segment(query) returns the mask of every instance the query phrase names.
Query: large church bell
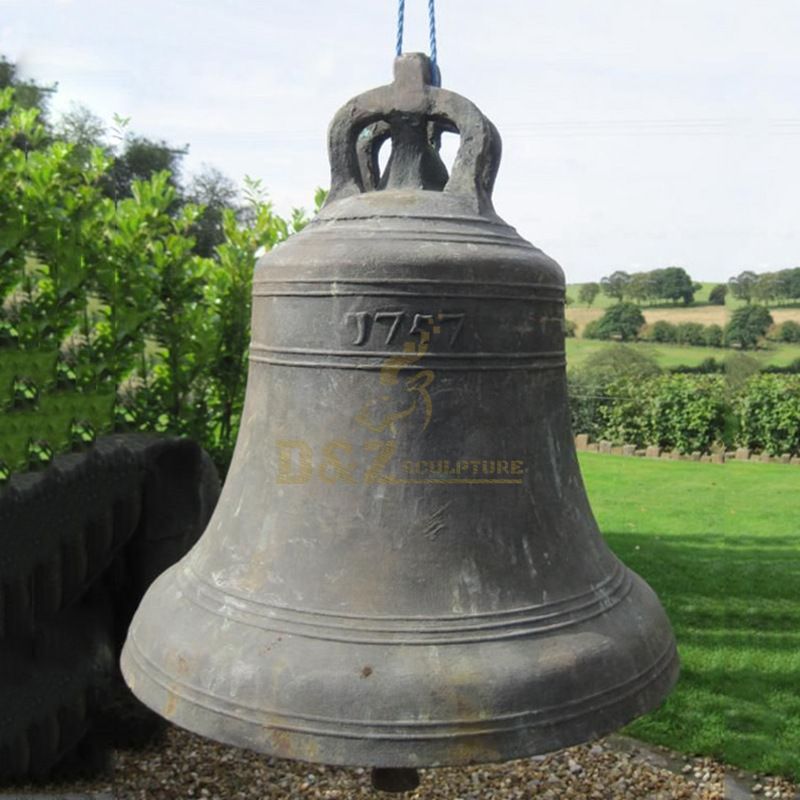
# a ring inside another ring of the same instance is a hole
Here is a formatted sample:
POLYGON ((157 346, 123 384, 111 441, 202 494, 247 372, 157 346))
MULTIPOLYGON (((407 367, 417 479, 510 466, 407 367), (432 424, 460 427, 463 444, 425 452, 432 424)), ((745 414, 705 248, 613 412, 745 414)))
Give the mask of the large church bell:
POLYGON ((393 83, 356 96, 337 113, 328 131, 332 190, 315 221, 261 259, 254 274, 249 378, 241 428, 222 498, 205 533, 188 555, 154 581, 135 616, 121 660, 126 680, 141 701, 179 725, 216 740, 278 756, 322 763, 400 769, 505 760, 559 749, 612 731, 660 704, 677 679, 678 661, 671 627, 653 590, 614 556, 600 536, 584 491, 571 435, 565 379, 563 274, 557 263, 526 241, 496 215, 490 198, 502 148, 496 128, 468 99, 432 85, 430 60, 415 53, 397 58, 393 83), (458 132, 460 143, 450 176, 437 154, 441 131, 458 132), (377 150, 390 138, 393 150, 382 171, 377 150))

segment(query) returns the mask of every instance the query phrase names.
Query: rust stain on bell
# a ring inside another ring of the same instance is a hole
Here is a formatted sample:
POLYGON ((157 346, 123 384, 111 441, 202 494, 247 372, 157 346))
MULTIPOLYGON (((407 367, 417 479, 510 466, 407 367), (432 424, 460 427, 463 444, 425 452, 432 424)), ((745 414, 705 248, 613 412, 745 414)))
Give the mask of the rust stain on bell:
POLYGON ((278 755, 326 763, 401 768, 495 761, 550 751, 610 732, 658 705, 677 679, 678 661, 670 625, 653 591, 612 554, 599 533, 583 489, 570 430, 565 374, 563 319, 565 285, 561 268, 497 217, 490 200, 501 151, 498 131, 468 99, 431 85, 429 60, 419 54, 397 59, 394 83, 357 96, 338 112, 330 128, 331 191, 324 209, 307 228, 263 257, 255 270, 250 368, 242 427, 224 492, 206 533, 187 556, 153 583, 135 617, 121 658, 124 673, 139 699, 186 728, 221 741, 278 755), (461 144, 449 177, 437 153, 442 131, 458 132, 461 144), (385 170, 380 171, 377 148, 390 138, 393 150, 385 170))

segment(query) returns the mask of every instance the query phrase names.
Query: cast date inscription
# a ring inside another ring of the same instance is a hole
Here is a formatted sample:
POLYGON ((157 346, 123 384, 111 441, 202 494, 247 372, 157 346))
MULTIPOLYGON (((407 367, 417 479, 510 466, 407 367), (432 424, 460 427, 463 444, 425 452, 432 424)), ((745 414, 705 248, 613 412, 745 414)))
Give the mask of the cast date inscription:
POLYGON ((399 334, 406 331, 409 336, 426 334, 433 335, 448 333, 447 342, 452 347, 457 340, 463 328, 466 314, 462 313, 413 313, 402 310, 389 310, 376 312, 360 311, 348 312, 345 316, 345 324, 353 330, 352 345, 364 346, 374 337, 383 336, 383 344, 388 345, 394 342, 399 334))

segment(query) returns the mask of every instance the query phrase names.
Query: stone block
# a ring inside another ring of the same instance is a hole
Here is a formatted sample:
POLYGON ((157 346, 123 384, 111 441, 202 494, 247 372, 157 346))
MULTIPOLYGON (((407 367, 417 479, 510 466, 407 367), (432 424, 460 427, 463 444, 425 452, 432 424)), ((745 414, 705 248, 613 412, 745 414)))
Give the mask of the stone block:
POLYGON ((621 449, 622 449, 622 455, 627 456, 634 456, 636 453, 636 449, 634 445, 623 445, 621 449))
POLYGON ((678 450, 674 450, 670 452, 669 456, 671 460, 681 460, 681 454, 678 450))
POLYGON ((763 463, 771 463, 773 459, 772 458, 770 454, 766 452, 763 452, 760 456, 760 461, 763 463))
POLYGON ((606 440, 601 440, 599 443, 599 452, 601 453, 610 454, 612 446, 611 442, 606 440))
POLYGON ((750 452, 749 448, 741 447, 735 451, 737 460, 749 460, 750 456, 750 452))
POLYGON ((599 447, 598 443, 589 443, 586 448, 586 452, 592 452, 596 453, 599 452, 599 447))
POLYGON ((725 464, 725 456, 724 452, 720 452, 716 453, 711 453, 711 463, 721 464, 725 464))
POLYGON ((621 446, 612 446, 611 449, 611 454, 616 455, 623 455, 623 447, 621 446))
POLYGON ((790 461, 790 465, 800 466, 800 456, 793 456, 790 461))
POLYGON ((701 459, 701 455, 702 455, 699 451, 695 451, 691 453, 690 458, 691 461, 699 462, 701 459))
POLYGON ((779 463, 784 464, 790 464, 791 462, 791 454, 787 453, 781 454, 779 463))
POLYGON ((659 458, 661 452, 659 446, 648 446, 645 453, 646 457, 653 458, 659 458))
POLYGON ((701 462, 706 463, 710 463, 711 461, 711 455, 709 454, 703 454, 701 457, 701 462))
POLYGON ((589 434, 579 434, 575 436, 575 445, 577 450, 586 450, 589 443, 589 434))
POLYGON ((641 449, 636 449, 633 454, 637 457, 645 457, 647 454, 647 450, 643 448, 641 449))

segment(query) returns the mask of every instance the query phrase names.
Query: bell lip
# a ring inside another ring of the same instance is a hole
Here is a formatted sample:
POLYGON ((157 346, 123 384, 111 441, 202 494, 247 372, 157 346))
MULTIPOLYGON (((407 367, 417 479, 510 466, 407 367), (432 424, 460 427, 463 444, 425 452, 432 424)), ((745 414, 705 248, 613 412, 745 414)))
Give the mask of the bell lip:
MULTIPOLYGON (((670 639, 657 667, 644 684, 610 696, 606 702, 541 725, 522 725, 498 733, 493 731, 470 732, 467 725, 454 736, 417 736, 404 739, 355 736, 350 732, 326 732, 287 730, 285 726, 264 724, 237 718, 229 712, 222 712, 170 691, 143 666, 144 657, 130 633, 123 649, 120 665, 126 683, 139 700, 172 723, 191 732, 222 743, 275 757, 343 767, 398 767, 429 768, 503 762, 547 753, 594 740, 613 732, 661 705, 676 684, 680 671, 680 662, 674 638, 670 639)), ((365 735, 370 725, 364 724, 365 735)))

